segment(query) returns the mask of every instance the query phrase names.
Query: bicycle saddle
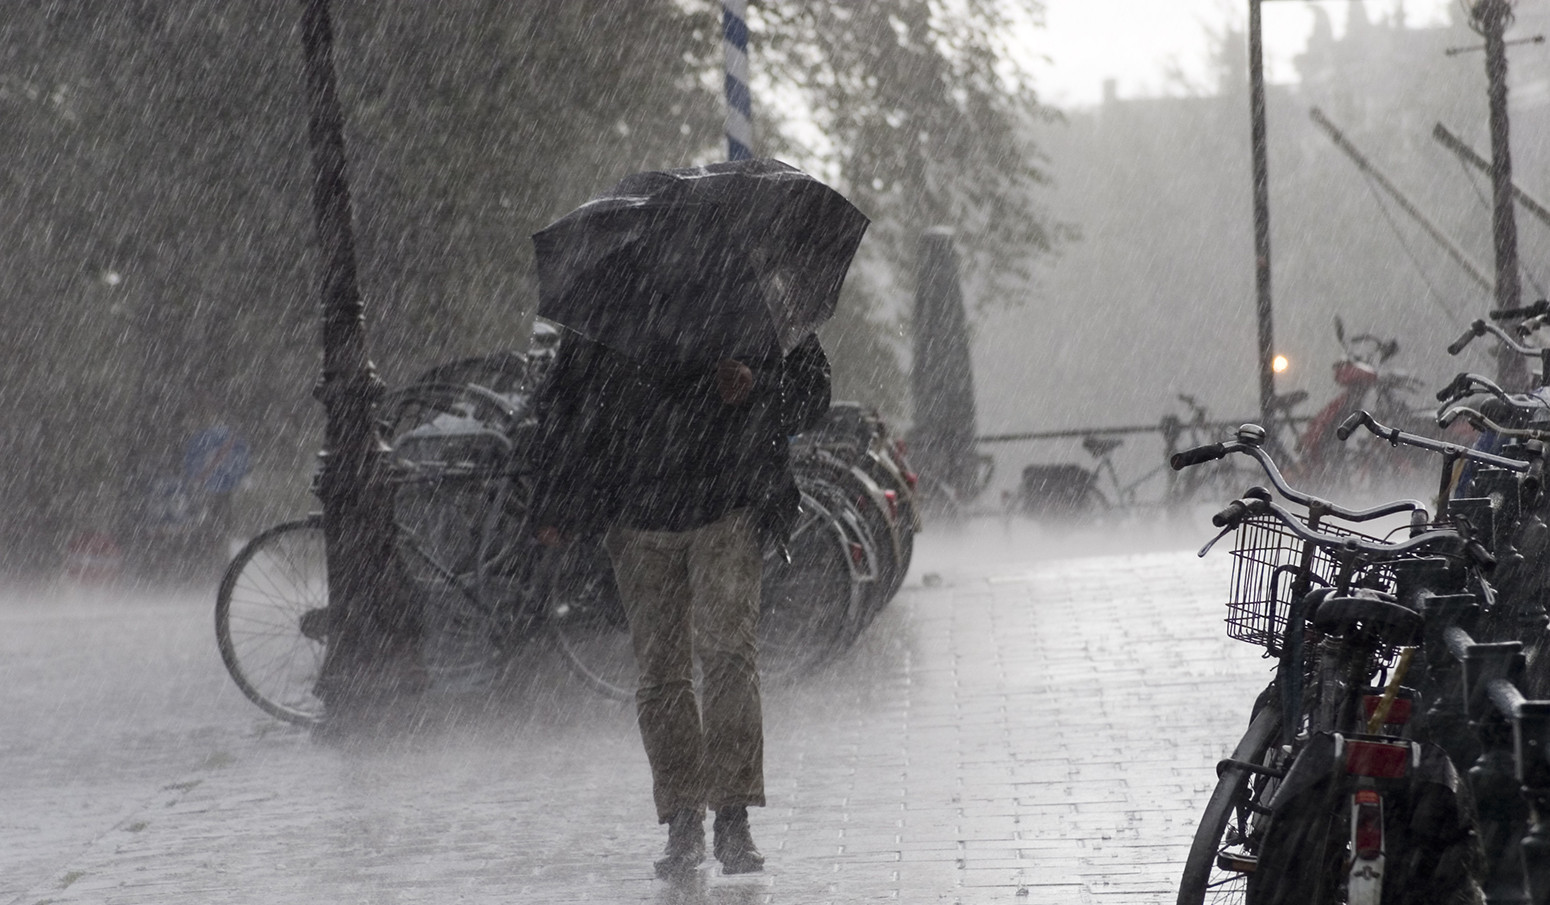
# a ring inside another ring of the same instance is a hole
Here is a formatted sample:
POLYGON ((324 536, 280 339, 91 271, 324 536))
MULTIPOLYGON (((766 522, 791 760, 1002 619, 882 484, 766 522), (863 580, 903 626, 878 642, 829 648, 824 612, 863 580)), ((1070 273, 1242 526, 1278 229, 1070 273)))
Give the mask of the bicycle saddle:
POLYGON ((1089 435, 1083 439, 1083 448, 1096 458, 1102 458, 1123 445, 1123 440, 1116 438, 1102 438, 1089 435))
POLYGON ((1322 599, 1308 621, 1320 632, 1333 635, 1345 635, 1361 625, 1380 636, 1386 644, 1402 646, 1414 644, 1421 638, 1424 620, 1421 614, 1398 603, 1390 595, 1332 596, 1322 599))

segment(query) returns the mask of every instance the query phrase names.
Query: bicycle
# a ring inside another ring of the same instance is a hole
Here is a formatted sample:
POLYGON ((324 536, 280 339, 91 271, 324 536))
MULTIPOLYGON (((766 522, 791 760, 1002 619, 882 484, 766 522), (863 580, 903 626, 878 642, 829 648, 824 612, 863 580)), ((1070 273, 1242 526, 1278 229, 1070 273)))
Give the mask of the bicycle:
MULTIPOLYGON (((806 675, 851 641, 876 572, 869 572, 867 555, 857 552, 862 526, 835 512, 804 489, 798 519, 785 548, 764 551, 759 628, 759 669, 764 682, 778 682, 806 675)), ((624 609, 613 586, 612 568, 595 537, 565 552, 546 554, 559 560, 546 570, 548 582, 541 594, 550 602, 543 622, 569 670, 592 690, 619 701, 634 700, 637 670, 624 609)))
POLYGON ((1333 377, 1341 390, 1309 420, 1295 440, 1296 461, 1287 469, 1297 480, 1318 486, 1366 487, 1386 481, 1398 470, 1413 475, 1419 466, 1415 461, 1395 460, 1370 448, 1355 448, 1337 440, 1334 431, 1347 415, 1360 408, 1369 408, 1386 421, 1419 428, 1421 420, 1410 398, 1421 389, 1421 383, 1408 373, 1388 367, 1388 362, 1400 351, 1397 341, 1366 333, 1349 337, 1339 316, 1334 321, 1336 338, 1342 353, 1333 365, 1333 377))
MULTIPOLYGON (((1480 574, 1491 564, 1487 550, 1457 529, 1432 525, 1425 506, 1414 499, 1354 511, 1289 487, 1263 445, 1263 429, 1245 425, 1235 439, 1178 453, 1170 464, 1180 469, 1235 453, 1253 457, 1281 496, 1304 510, 1300 515, 1277 504, 1267 489, 1255 488, 1212 518, 1220 535, 1234 534, 1234 572, 1227 619, 1229 636, 1264 647, 1277 660, 1276 677, 1258 699, 1248 732, 1218 768, 1218 781, 1195 835, 1179 887, 1178 903, 1224 902, 1375 903, 1396 900, 1404 890, 1472 889, 1473 871, 1436 872, 1466 863, 1478 871, 1467 799, 1440 799, 1425 783, 1457 774, 1447 751, 1427 737, 1429 715, 1416 706, 1436 691, 1416 668, 1417 688, 1403 685, 1415 654, 1438 630, 1442 613, 1454 611, 1471 580, 1480 595, 1491 594, 1480 574), (1389 516, 1410 515, 1409 536, 1398 542, 1360 533, 1356 526, 1389 516), (1434 592, 1456 606, 1428 606, 1434 592), (1413 818, 1417 808, 1433 807, 1432 818, 1413 818)), ((1508 468, 1524 467, 1480 452, 1469 456, 1508 468)))
POLYGON ((896 593, 913 557, 914 536, 923 528, 917 498, 918 477, 910 470, 904 442, 893 436, 877 411, 853 402, 833 402, 823 424, 793 439, 793 458, 799 470, 811 456, 832 460, 830 464, 849 470, 838 474, 838 483, 848 486, 859 506, 871 508, 865 515, 877 534, 885 523, 897 549, 896 563, 882 569, 889 581, 888 598, 896 593))
MULTIPOLYGON (((477 688, 530 641, 545 641, 558 650, 566 667, 589 687, 623 700, 634 694, 634 664, 624 614, 597 538, 586 539, 564 554, 542 554, 530 538, 525 516, 533 485, 525 463, 536 426, 527 412, 528 384, 516 381, 517 392, 502 394, 471 384, 422 383, 388 394, 379 410, 394 450, 388 478, 393 494, 397 555, 389 567, 398 571, 405 630, 419 637, 421 658, 431 683, 451 688, 477 688)), ((335 611, 329 608, 321 520, 315 516, 274 526, 255 537, 231 560, 217 594, 216 631, 222 659, 240 690, 266 712, 296 724, 317 723, 324 713, 314 690, 335 611)), ((868 607, 866 596, 876 581, 877 552, 860 514, 840 507, 819 481, 799 475, 803 515, 786 551, 766 551, 761 621, 761 673, 774 681, 807 673, 855 638, 868 607)))
MULTIPOLYGON (((436 638, 425 659, 433 677, 464 680, 486 664, 481 635, 489 614, 482 588, 492 513, 515 494, 509 488, 512 435, 521 433, 521 416, 504 398, 476 386, 425 384, 389 394, 382 403, 384 422, 398 439, 387 479, 392 491, 397 555, 388 566, 399 573, 398 587, 404 596, 392 610, 406 614, 401 629, 420 635, 429 630, 436 638)), ((324 537, 320 514, 273 526, 254 537, 235 555, 225 571, 217 593, 214 626, 223 663, 241 691, 260 708, 281 720, 304 725, 320 721, 324 705, 315 690, 336 611, 329 608, 324 537)))

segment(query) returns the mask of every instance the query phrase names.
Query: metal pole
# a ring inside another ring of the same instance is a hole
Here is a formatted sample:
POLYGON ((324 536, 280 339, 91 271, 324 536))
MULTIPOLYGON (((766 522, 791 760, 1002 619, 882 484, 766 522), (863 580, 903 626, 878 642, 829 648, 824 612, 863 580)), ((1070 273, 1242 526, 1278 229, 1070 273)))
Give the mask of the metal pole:
MULTIPOLYGON (((1481 156, 1470 146, 1439 122, 1434 127, 1433 138, 1458 156, 1461 160, 1485 174, 1491 175, 1491 163, 1481 156)), ((1529 213, 1546 225, 1550 225, 1550 209, 1513 182, 1512 189, 1514 198, 1529 213)))
POLYGON ((1496 256, 1497 281, 1496 302, 1498 309, 1519 306, 1521 293, 1517 262, 1517 242, 1512 189, 1512 173, 1507 102, 1507 61, 1504 32, 1511 17, 1511 7, 1507 0, 1483 0, 1476 8, 1476 14, 1484 29, 1486 41, 1486 70, 1488 82, 1489 114, 1492 160, 1491 169, 1493 196, 1493 232, 1496 256))
POLYGON ((1249 0, 1249 51, 1251 134, 1255 250, 1256 305, 1258 325, 1259 385, 1260 415, 1266 425, 1271 421, 1275 391, 1273 364, 1273 325, 1271 283, 1270 221, 1269 214, 1266 108, 1263 65, 1261 0, 1249 0))
POLYGON ((1374 166, 1318 108, 1310 108, 1310 118, 1329 135, 1334 144, 1350 158, 1362 172, 1368 175, 1410 216, 1427 232, 1472 279, 1488 293, 1493 291, 1493 284, 1489 277, 1433 223, 1379 170, 1374 166))
POLYGON ((393 546, 391 503, 384 479, 386 451, 372 415, 383 388, 368 357, 363 304, 359 291, 345 158, 342 113, 336 89, 331 47, 333 38, 327 0, 303 0, 302 33, 305 59, 315 221, 320 245, 323 370, 315 395, 326 411, 325 443, 315 489, 322 504, 331 626, 318 691, 332 719, 342 708, 395 689, 388 676, 402 650, 397 647, 390 570, 393 546))
MULTIPOLYGON (((1521 292, 1517 254, 1517 235, 1514 210, 1507 101, 1507 60, 1504 34, 1513 17, 1512 4, 1507 0, 1478 0, 1470 10, 1472 24, 1485 38, 1486 73, 1487 77, 1492 161, 1493 226, 1496 272, 1495 304, 1498 309, 1517 307, 1520 303, 1521 292)), ((1519 357, 1504 349, 1498 357, 1499 376, 1504 385, 1521 384, 1526 377, 1526 369, 1519 357)))

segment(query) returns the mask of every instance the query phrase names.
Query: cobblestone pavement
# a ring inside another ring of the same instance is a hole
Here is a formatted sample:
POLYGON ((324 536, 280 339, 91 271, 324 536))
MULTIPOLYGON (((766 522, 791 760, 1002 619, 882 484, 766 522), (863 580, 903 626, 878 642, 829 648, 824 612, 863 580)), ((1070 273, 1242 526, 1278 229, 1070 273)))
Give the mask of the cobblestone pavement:
MULTIPOLYGON (((8 594, 0 606, 0 905, 56 903, 767 903, 1169 903, 1196 818, 1214 780, 1213 763, 1234 743, 1269 666, 1253 648, 1226 641, 1220 624, 1227 560, 1171 550, 1083 557, 1068 555, 1097 540, 984 523, 924 534, 908 586, 852 651, 817 677, 767 693, 769 807, 753 812, 754 834, 770 860, 763 876, 724 879, 710 866, 684 885, 655 881, 649 871, 664 837, 652 818, 647 770, 629 710, 576 688, 538 655, 489 700, 438 703, 375 739, 348 746, 325 745, 269 719, 242 699, 223 673, 211 635, 208 598, 8 594)), ((1196 523, 1174 528, 1181 544, 1206 535, 1196 523)))

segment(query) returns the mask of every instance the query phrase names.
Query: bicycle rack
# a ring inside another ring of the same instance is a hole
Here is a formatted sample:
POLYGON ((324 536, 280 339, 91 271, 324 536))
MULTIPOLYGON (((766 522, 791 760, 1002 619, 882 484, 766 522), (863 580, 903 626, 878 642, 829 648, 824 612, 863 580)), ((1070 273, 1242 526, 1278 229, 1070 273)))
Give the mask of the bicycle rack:
POLYGON ((1477 643, 1462 626, 1454 624, 1441 631, 1448 651, 1461 667, 1461 687, 1465 713, 1479 740, 1481 751, 1467 775, 1475 796, 1484 846, 1490 861, 1485 893, 1487 903, 1550 903, 1550 756, 1550 701, 1528 700, 1519 687, 1525 663, 1521 642, 1477 643), (1518 839, 1518 829, 1527 826, 1527 832, 1518 839))

